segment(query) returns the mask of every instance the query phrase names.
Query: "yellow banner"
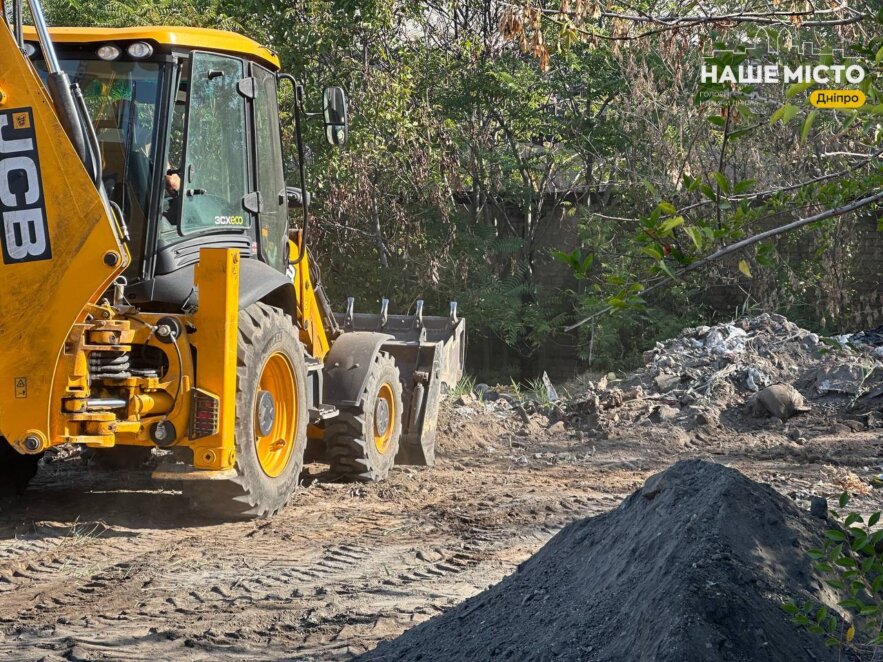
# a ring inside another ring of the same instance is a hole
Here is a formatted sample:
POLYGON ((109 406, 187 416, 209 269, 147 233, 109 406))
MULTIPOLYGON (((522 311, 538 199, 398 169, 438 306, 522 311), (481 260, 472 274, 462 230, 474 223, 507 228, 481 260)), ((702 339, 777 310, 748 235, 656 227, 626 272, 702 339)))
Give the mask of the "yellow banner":
POLYGON ((817 108, 828 109, 853 109, 858 108, 864 105, 866 101, 866 95, 860 90, 815 90, 810 94, 809 99, 810 103, 817 108))

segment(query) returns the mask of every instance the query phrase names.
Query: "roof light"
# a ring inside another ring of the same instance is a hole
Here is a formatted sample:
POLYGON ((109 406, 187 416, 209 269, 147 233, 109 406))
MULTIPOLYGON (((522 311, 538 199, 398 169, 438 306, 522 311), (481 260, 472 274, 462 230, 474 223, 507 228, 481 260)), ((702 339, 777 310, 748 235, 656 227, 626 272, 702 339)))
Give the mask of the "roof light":
POLYGON ((149 57, 153 52, 153 47, 149 44, 145 42, 135 42, 128 46, 127 52, 131 57, 139 59, 149 57))
POLYGON ((25 54, 29 57, 33 57, 36 52, 36 48, 33 43, 29 42, 25 44, 23 49, 25 54))
POLYGON ((97 51, 98 56, 103 60, 109 61, 117 59, 120 56, 121 52, 120 48, 114 45, 107 44, 98 48, 97 51))

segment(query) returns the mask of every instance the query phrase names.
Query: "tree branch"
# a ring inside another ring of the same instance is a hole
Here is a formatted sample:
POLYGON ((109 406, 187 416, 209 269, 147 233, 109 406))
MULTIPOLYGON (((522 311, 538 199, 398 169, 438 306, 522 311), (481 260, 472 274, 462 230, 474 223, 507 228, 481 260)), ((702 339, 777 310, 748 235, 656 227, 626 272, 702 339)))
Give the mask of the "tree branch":
MULTIPOLYGON (((792 222, 752 236, 725 247, 684 267, 676 272, 675 276, 680 277, 707 265, 726 256, 767 239, 795 230, 815 222, 837 217, 874 203, 883 199, 883 189, 872 195, 858 200, 838 208, 792 222)), ((565 328, 564 332, 569 332, 598 317, 613 311, 613 306, 606 307, 572 325, 565 328)), ((675 279, 666 277, 642 291, 642 296, 675 279)))

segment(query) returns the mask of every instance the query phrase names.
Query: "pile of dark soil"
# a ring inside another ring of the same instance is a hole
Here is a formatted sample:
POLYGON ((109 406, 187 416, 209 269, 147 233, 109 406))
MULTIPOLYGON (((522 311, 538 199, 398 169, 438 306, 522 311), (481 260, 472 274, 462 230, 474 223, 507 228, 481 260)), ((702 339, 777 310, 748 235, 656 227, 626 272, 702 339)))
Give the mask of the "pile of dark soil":
POLYGON ((825 523, 798 510, 787 498, 732 469, 705 461, 691 460, 678 463, 653 477, 612 512, 568 525, 512 575, 495 586, 364 655, 362 660, 652 660, 677 662, 697 660, 836 660, 837 652, 826 647, 821 639, 792 624, 781 606, 787 599, 825 599, 805 551, 821 545, 825 523))

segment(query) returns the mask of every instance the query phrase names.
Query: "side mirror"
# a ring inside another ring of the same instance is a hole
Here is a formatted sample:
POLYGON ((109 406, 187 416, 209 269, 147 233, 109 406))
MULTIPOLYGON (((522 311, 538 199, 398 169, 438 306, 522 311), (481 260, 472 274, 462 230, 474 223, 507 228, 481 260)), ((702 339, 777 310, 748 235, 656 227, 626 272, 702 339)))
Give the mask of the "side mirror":
POLYGON ((346 95, 343 89, 339 87, 329 87, 324 91, 323 100, 324 117, 326 140, 331 146, 342 146, 346 144, 348 137, 348 124, 347 101, 346 95))

